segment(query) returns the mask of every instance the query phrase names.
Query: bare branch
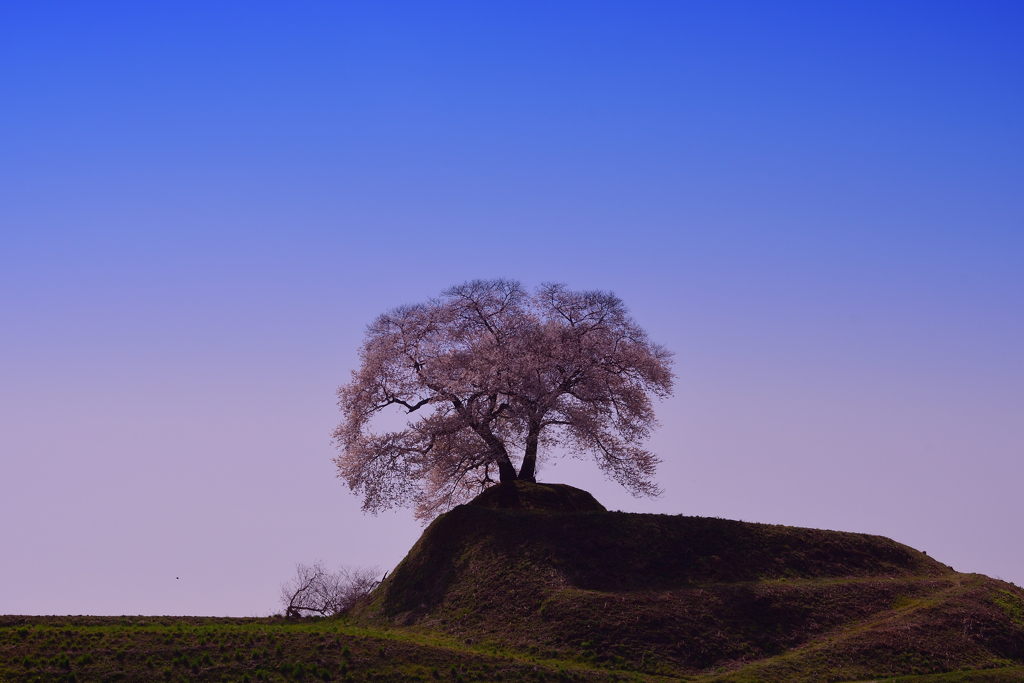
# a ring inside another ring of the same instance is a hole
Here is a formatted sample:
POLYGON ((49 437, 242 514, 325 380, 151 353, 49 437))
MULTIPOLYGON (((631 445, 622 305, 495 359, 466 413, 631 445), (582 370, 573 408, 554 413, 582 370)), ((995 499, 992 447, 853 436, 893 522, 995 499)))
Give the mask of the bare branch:
POLYGON ((285 609, 285 616, 289 618, 297 618, 314 615, 323 616, 335 616, 347 612, 360 600, 369 595, 380 582, 375 578, 381 574, 377 567, 343 567, 337 572, 331 572, 325 569, 322 562, 318 561, 311 565, 297 564, 296 575, 281 586, 281 602, 285 609))

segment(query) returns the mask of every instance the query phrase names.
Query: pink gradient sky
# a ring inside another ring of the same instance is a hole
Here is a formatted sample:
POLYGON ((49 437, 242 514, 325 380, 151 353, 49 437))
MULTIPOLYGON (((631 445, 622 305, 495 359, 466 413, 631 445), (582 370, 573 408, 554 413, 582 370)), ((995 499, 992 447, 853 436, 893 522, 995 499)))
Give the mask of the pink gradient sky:
POLYGON ((348 376, 365 324, 391 306, 421 301, 466 278, 505 277, 616 291, 657 341, 677 352, 678 394, 659 408, 662 499, 634 500, 585 463, 555 459, 540 478, 581 486, 613 509, 709 516, 884 534, 956 567, 1024 583, 1024 284, 1024 14, 1018 3, 930 5, 676 4, 343 5, 195 4, 170 9, 7 3, 0 16, 0 613, 253 615, 275 611, 278 587, 299 561, 394 566, 421 532, 408 510, 368 517, 334 475, 330 432, 339 418, 332 393, 348 376))

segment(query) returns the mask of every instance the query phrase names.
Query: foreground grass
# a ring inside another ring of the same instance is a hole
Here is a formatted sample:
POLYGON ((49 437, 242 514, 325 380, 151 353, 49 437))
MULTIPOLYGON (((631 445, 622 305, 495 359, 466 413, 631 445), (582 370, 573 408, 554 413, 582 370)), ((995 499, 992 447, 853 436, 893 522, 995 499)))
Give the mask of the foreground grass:
POLYGON ((908 676, 880 679, 873 683, 1018 683, 1024 680, 1024 667, 1014 666, 1005 668, 956 672, 944 674, 916 676, 908 676))
MULTIPOLYGON (((546 659, 435 634, 405 629, 375 630, 355 627, 337 620, 232 619, 175 617, 0 617, 0 681, 6 682, 221 681, 442 681, 460 683, 471 681, 618 681, 713 680, 722 676, 713 672, 682 678, 665 678, 631 670, 589 666, 578 660, 546 659)), ((967 683, 1024 681, 1024 667, 1010 667, 939 675, 878 679, 898 683, 967 683)))
POLYGON ((576 662, 537 659, 533 657, 465 643, 444 636, 418 633, 402 629, 378 631, 350 626, 338 620, 308 620, 165 617, 0 617, 0 681, 75 681, 399 681, 579 681, 660 680, 654 677, 590 668, 576 662))

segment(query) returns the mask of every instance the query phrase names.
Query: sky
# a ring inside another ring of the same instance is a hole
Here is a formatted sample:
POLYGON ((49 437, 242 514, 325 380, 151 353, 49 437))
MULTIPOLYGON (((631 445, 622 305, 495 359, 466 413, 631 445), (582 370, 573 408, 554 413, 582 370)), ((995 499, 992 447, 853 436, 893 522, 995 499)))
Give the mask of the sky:
POLYGON ((397 305, 420 302, 468 279, 502 277, 616 292, 652 338, 675 352, 676 395, 657 405, 660 499, 635 499, 587 462, 551 455, 538 478, 587 488, 610 509, 702 516, 880 534, 919 549, 958 570, 1024 581, 1024 4, 927 2, 51 3, 0 4, 0 614, 267 615, 279 609, 278 590, 299 562, 394 568, 423 530, 407 508, 369 516, 336 475, 331 433, 340 418, 334 391, 350 377, 366 324, 397 305))

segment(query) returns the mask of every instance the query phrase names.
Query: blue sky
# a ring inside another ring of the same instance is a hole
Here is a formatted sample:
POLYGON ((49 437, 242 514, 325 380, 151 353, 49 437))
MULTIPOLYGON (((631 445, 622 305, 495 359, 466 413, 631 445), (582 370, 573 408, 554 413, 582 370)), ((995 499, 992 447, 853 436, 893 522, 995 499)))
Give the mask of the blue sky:
POLYGON ((540 477, 586 487, 610 507, 888 534, 961 569, 1023 582, 1024 461, 1024 8, 1018 3, 543 3, 100 4, 14 3, 0 4, 0 439, 1 613, 266 614, 296 561, 394 566, 421 531, 407 510, 368 518, 333 473, 334 389, 347 379, 365 325, 386 308, 425 299, 466 278, 502 277, 616 291, 655 339, 677 352, 678 393, 659 407, 662 499, 635 501, 584 463, 553 460, 540 477))

